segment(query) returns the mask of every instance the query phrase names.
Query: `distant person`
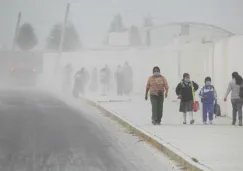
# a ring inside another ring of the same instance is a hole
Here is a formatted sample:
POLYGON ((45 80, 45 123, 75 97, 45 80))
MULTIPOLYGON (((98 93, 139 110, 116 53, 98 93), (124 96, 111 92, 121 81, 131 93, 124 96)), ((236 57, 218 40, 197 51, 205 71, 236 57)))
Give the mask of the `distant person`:
POLYGON ((85 85, 86 81, 85 68, 81 68, 75 75, 74 77, 75 81, 73 91, 74 98, 75 97, 77 98, 79 95, 80 92, 83 96, 85 93, 85 85))
POLYGON ((122 69, 123 85, 124 86, 123 89, 123 93, 126 95, 130 95, 131 92, 133 88, 133 74, 132 67, 128 64, 130 63, 126 62, 125 63, 122 69))
POLYGON ((117 94, 118 96, 122 96, 123 94, 123 86, 124 82, 123 77, 121 65, 118 65, 117 70, 115 74, 115 78, 117 87, 117 94))
POLYGON ((165 77, 161 75, 159 66, 158 68, 156 65, 153 69, 153 75, 148 78, 146 90, 145 95, 145 100, 149 99, 148 98, 148 93, 150 90, 150 99, 152 107, 152 124, 156 125, 160 125, 163 114, 163 109, 164 97, 166 98, 168 94, 168 83, 165 77))
POLYGON ((243 101, 240 97, 240 89, 243 83, 242 78, 237 72, 233 72, 232 75, 232 79, 229 84, 224 98, 224 101, 227 101, 227 97, 231 91, 231 100, 233 111, 233 118, 232 125, 234 125, 236 124, 236 120, 237 114, 238 113, 239 126, 242 126, 242 111, 243 101))
POLYGON ((204 81, 205 84, 202 88, 199 94, 201 101, 203 105, 203 124, 207 124, 207 114, 209 114, 209 124, 213 124, 214 105, 214 104, 217 97, 217 94, 215 89, 211 82, 211 78, 210 77, 206 77, 204 81))
POLYGON ((110 90, 111 73, 111 72, 107 64, 105 67, 101 69, 100 74, 100 80, 102 87, 102 95, 107 95, 107 94, 110 90))
POLYGON ((183 124, 187 124, 187 113, 189 112, 191 118, 190 119, 190 124, 194 124, 193 111, 193 102, 195 95, 195 91, 197 91, 199 87, 198 84, 192 81, 191 82, 190 75, 187 73, 185 73, 184 72, 182 81, 177 85, 176 89, 176 93, 178 97, 181 101, 180 103, 180 107, 179 111, 183 113, 183 117, 184 119, 183 124))
POLYGON ((71 88, 72 78, 71 80, 73 70, 72 67, 72 66, 70 63, 68 64, 64 67, 63 74, 63 89, 64 93, 65 91, 69 91, 71 88))
POLYGON ((98 86, 98 71, 96 67, 92 70, 91 78, 90 87, 89 85, 89 90, 92 92, 97 92, 98 86))

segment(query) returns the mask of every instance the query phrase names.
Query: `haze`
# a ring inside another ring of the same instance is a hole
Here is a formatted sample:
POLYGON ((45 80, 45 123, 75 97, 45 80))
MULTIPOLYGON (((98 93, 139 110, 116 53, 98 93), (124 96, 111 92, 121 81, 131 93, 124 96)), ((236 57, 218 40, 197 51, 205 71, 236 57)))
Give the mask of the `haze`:
POLYGON ((243 0, 46 0, 0 0, 0 171, 159 171, 189 171, 193 170, 212 171, 243 171, 243 128, 242 114, 243 102, 243 0))
POLYGON ((185 22, 202 22, 219 26, 237 34, 243 34, 243 22, 242 18, 243 14, 243 0, 158 0, 69 0, 71 1, 63 0, 0 0, 0 21, 1 25, 0 38, 0 44, 4 44, 10 47, 13 37, 17 13, 22 10, 23 16, 23 22, 28 22, 32 23, 36 31, 39 41, 38 48, 43 48, 46 44, 46 39, 51 28, 55 23, 63 20, 64 13, 67 2, 71 2, 72 4, 69 18, 75 25, 82 38, 82 42, 85 46, 94 47, 100 46, 109 27, 110 22, 116 13, 121 13, 125 24, 127 26, 134 24, 140 26, 142 22, 142 18, 150 13, 155 19, 156 24, 162 24, 170 22, 176 22, 180 21, 185 22))

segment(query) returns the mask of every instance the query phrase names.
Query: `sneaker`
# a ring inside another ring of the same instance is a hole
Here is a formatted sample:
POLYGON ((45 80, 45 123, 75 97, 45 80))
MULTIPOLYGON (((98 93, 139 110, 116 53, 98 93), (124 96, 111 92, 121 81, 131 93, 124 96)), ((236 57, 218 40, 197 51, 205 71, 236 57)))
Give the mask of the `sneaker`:
POLYGON ((161 123, 160 122, 156 122, 156 125, 161 125, 161 123))
POLYGON ((191 120, 190 123, 191 125, 194 124, 194 120, 191 120))
POLYGON ((156 122, 154 121, 151 122, 153 123, 151 124, 156 125, 156 122))
POLYGON ((186 125, 187 124, 184 120, 183 124, 186 125))
POLYGON ((236 123, 236 121, 234 121, 233 120, 232 125, 235 125, 236 123))
POLYGON ((210 119, 209 124, 211 124, 212 126, 213 122, 212 119, 211 121, 210 119))
POLYGON ((207 125, 207 122, 203 122, 204 125, 207 125))
POLYGON ((239 121, 239 126, 242 126, 242 121, 239 121))

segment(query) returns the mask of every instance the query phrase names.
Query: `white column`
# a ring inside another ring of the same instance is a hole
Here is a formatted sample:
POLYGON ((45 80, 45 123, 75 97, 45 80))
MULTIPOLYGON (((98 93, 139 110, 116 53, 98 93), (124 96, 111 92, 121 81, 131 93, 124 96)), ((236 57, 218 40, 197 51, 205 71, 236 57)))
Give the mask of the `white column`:
POLYGON ((210 72, 212 76, 211 75, 212 79, 212 82, 214 85, 215 81, 215 63, 214 50, 215 48, 214 43, 212 43, 210 49, 210 57, 211 61, 209 60, 211 64, 210 71, 210 72))
MULTIPOLYGON (((228 43, 229 39, 225 40, 223 48, 224 65, 224 67, 222 67, 222 74, 225 75, 224 84, 223 86, 225 87, 225 91, 226 93, 226 89, 230 80, 232 71, 231 70, 231 62, 230 60, 228 50, 229 52, 229 47, 228 43)), ((231 116, 230 99, 230 97, 228 97, 228 99, 226 103, 225 104, 225 113, 227 116, 231 116)))
POLYGON ((177 51, 177 68, 178 80, 180 80, 182 76, 181 73, 181 52, 179 51, 177 51))

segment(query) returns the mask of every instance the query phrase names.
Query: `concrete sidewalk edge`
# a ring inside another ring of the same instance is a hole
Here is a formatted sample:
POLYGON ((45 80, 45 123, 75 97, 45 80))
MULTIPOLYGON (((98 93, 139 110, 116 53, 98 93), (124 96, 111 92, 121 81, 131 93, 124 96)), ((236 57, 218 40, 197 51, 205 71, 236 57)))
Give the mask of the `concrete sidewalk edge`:
POLYGON ((99 109, 112 119, 116 121, 124 127, 126 128, 142 139, 150 144, 165 154, 173 160, 184 166, 187 169, 191 171, 211 171, 213 170, 209 168, 202 164, 196 159, 188 156, 177 149, 170 144, 146 131, 138 126, 133 124, 129 121, 116 114, 116 113, 104 107, 97 102, 94 101, 86 98, 82 98, 82 100, 83 100, 99 109))

